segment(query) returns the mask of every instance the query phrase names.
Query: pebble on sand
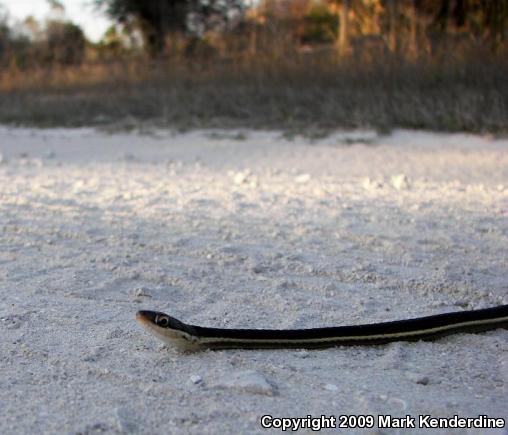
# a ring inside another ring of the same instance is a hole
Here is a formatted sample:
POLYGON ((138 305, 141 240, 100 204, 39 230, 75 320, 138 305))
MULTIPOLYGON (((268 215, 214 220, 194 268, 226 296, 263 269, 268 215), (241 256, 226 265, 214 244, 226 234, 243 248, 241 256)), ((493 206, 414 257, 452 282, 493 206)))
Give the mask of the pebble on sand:
POLYGON ((219 379, 214 386, 220 389, 228 389, 250 393, 271 396, 277 395, 276 387, 267 380, 263 375, 256 371, 249 370, 247 371, 235 372, 231 373, 226 376, 219 379))
POLYGON ((250 170, 247 169, 247 170, 237 172, 233 177, 233 180, 235 184, 240 184, 247 183, 248 179, 251 174, 250 170))
POLYGON ((190 377, 190 381, 194 384, 200 384, 202 381, 202 377, 199 375, 191 375, 190 377))
POLYGON ((404 174, 400 174, 396 175, 391 176, 391 182, 393 186, 394 187, 398 190, 405 190, 409 188, 410 186, 409 178, 404 174))
POLYGON ((362 185, 366 190, 373 190, 380 189, 383 187, 383 183, 382 182, 378 180, 374 180, 368 177, 363 180, 362 185))
POLYGON ((305 173, 295 177, 295 182, 300 184, 304 184, 310 181, 311 177, 311 175, 307 173, 305 173))
POLYGON ((330 391, 338 391, 338 389, 337 385, 328 383, 329 384, 325 384, 324 389, 330 391))
POLYGON ((405 377, 409 380, 417 384, 426 385, 429 383, 429 379, 427 376, 417 373, 409 371, 405 372, 405 377))

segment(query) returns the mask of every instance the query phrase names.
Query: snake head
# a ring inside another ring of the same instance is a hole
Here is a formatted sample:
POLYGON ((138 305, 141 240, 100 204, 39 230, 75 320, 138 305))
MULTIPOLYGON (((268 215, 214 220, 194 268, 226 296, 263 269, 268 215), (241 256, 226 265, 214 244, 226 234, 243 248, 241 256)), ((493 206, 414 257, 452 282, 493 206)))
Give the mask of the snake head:
POLYGON ((176 319, 164 313, 155 311, 147 311, 143 310, 137 312, 136 317, 137 321, 144 327, 166 343, 170 343, 184 349, 189 350, 196 347, 196 338, 193 333, 192 327, 183 323, 176 319))
POLYGON ((162 328, 185 331, 187 330, 186 325, 174 318, 162 312, 141 310, 137 312, 136 317, 139 323, 145 326, 154 326, 162 328))

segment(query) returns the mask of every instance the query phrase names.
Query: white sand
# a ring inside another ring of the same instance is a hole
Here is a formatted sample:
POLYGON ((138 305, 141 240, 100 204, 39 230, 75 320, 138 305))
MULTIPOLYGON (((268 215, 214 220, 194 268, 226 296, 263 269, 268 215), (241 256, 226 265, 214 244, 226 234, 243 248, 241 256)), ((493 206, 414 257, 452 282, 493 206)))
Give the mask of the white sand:
MULTIPOLYGON (((159 130, 149 135, 100 133, 93 130, 37 130, 0 128, 0 200, 0 433, 247 433, 262 432, 259 422, 262 414, 290 417, 350 414, 475 417, 481 414, 508 419, 508 331, 496 330, 481 334, 460 334, 435 341, 309 351, 221 351, 184 354, 160 344, 133 320, 137 309, 158 309, 190 323, 223 327, 268 327, 291 328, 362 323, 405 318, 508 303, 508 141, 485 137, 400 131, 383 138, 369 132, 341 133, 311 144, 300 137, 287 142, 277 133, 198 132, 176 135, 159 130)), ((376 433, 407 433, 396 429, 382 429, 376 433)), ((432 429, 431 434, 452 432, 432 429)), ((454 433, 486 433, 460 430, 454 433)))

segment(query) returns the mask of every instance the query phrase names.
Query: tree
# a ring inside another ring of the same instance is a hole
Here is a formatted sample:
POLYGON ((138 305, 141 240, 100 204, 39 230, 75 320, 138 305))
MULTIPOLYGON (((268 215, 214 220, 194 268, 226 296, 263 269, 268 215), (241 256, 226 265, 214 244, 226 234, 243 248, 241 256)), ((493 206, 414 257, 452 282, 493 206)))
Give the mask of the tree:
POLYGON ((332 11, 338 14, 338 24, 336 44, 337 49, 340 55, 346 55, 350 53, 351 46, 350 45, 349 13, 350 12, 352 0, 330 0, 329 4, 330 4, 332 11))
POLYGON ((70 22, 52 21, 47 23, 46 34, 46 49, 45 60, 54 63, 58 63, 68 65, 79 64, 83 61, 86 43, 86 39, 82 30, 78 25, 70 22))
POLYGON ((397 27, 398 17, 398 13, 397 0, 386 0, 388 16, 389 17, 388 36, 388 44, 389 48, 392 53, 397 52, 398 48, 397 27))
POLYGON ((506 38, 506 30, 508 26, 508 0, 413 0, 416 13, 430 20, 429 30, 443 35, 451 32, 464 31, 468 31, 475 39, 483 39, 487 41, 495 48, 501 44, 506 38))
POLYGON ((308 11, 303 18, 305 26, 301 34, 301 41, 304 43, 332 43, 336 40, 338 27, 337 23, 338 17, 329 9, 325 3, 321 2, 312 4, 308 11))
POLYGON ((150 53, 154 55, 162 53, 168 35, 178 33, 193 33, 199 35, 213 27, 219 27, 230 22, 235 15, 244 9, 244 0, 146 0, 142 1, 136 0, 96 0, 97 4, 105 9, 108 15, 118 22, 127 23, 132 20, 138 20, 143 34, 146 46, 150 53))
POLYGON ((166 35, 171 32, 179 32, 185 29, 187 13, 187 0, 148 0, 144 1, 132 0, 98 0, 99 5, 105 7, 108 15, 118 22, 124 24, 128 24, 135 20, 137 20, 144 37, 145 44, 149 51, 154 54, 160 53, 163 49, 166 35))
POLYGON ((3 17, 0 14, 0 61, 2 61, 4 57, 5 57, 8 50, 10 38, 10 30, 7 23, 7 19, 3 17))

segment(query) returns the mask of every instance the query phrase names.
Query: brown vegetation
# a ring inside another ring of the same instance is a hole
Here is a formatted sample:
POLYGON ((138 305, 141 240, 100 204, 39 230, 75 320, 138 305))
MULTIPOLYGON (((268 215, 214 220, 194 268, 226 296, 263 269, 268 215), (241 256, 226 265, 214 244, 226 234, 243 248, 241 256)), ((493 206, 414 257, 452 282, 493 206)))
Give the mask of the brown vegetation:
POLYGON ((295 1, 289 9, 280 6, 284 1, 270 0, 245 15, 244 20, 226 32, 209 32, 198 37, 171 36, 166 45, 166 53, 155 58, 142 53, 122 49, 112 32, 108 43, 88 47, 84 62, 55 61, 27 67, 11 62, 0 71, 0 122, 49 126, 63 125, 72 126, 118 123, 136 125, 141 122, 180 128, 221 126, 226 127, 279 128, 313 131, 346 127, 370 127, 385 130, 394 127, 423 128, 427 129, 507 132, 508 125, 508 49, 504 41, 504 27, 495 31, 484 26, 483 32, 477 18, 455 22, 456 16, 445 17, 447 24, 440 30, 427 11, 414 9, 414 2, 372 1, 325 2, 295 1), (347 15, 348 27, 341 27, 339 18, 347 15))

